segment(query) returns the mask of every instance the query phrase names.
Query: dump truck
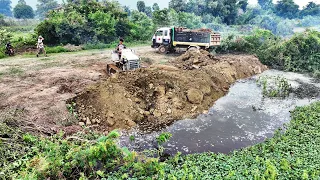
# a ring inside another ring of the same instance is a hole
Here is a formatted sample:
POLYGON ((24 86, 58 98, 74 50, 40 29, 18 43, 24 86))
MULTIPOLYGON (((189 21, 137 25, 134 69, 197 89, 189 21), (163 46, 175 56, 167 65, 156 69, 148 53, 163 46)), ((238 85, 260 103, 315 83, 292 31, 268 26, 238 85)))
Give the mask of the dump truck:
POLYGON ((161 53, 174 52, 178 50, 188 50, 192 48, 203 49, 208 50, 215 47, 220 46, 221 39, 221 35, 219 33, 213 32, 209 29, 202 29, 192 30, 182 27, 175 27, 167 28, 169 27, 164 27, 158 29, 155 33, 152 39, 152 43, 151 47, 157 49, 161 53))

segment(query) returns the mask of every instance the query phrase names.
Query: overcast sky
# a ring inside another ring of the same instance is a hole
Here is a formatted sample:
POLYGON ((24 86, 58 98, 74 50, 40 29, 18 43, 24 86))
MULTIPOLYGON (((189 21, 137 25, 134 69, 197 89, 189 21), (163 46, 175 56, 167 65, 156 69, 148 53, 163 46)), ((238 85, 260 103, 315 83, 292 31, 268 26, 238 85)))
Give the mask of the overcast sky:
MULTIPOLYGON (((164 8, 168 6, 168 2, 171 0, 160 0, 162 1, 156 0, 144 0, 147 6, 152 6, 153 3, 158 3, 160 7, 160 8, 164 8)), ((125 5, 130 6, 130 7, 135 9, 136 8, 136 4, 138 0, 117 0, 123 5, 125 5)), ((301 7, 305 6, 309 1, 313 1, 319 4, 320 4, 320 0, 294 0, 294 2, 298 4, 301 7)), ((36 8, 37 0, 25 0, 27 4, 32 6, 34 9, 36 8)), ((18 0, 12 0, 12 7, 13 7, 17 4, 18 0)), ((249 0, 249 3, 252 4, 257 4, 257 0, 249 0)), ((61 1, 63 0, 58 0, 59 3, 63 2, 61 1)), ((278 0, 274 0, 275 3, 278 0)))

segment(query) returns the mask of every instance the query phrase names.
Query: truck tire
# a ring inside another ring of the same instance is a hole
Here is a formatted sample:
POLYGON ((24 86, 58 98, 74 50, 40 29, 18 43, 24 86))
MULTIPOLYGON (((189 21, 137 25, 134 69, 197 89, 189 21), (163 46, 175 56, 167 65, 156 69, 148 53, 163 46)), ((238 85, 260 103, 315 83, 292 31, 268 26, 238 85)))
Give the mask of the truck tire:
POLYGON ((158 52, 162 54, 163 54, 167 53, 168 49, 166 46, 162 45, 160 47, 159 45, 158 52))

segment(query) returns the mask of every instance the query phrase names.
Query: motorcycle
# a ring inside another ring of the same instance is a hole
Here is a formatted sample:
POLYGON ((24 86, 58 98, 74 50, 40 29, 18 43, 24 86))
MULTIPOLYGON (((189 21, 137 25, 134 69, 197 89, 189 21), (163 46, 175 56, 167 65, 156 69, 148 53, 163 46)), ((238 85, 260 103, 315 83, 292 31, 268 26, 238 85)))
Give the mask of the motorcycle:
POLYGON ((8 47, 10 48, 6 48, 5 54, 7 54, 9 56, 14 56, 14 51, 13 47, 8 47))

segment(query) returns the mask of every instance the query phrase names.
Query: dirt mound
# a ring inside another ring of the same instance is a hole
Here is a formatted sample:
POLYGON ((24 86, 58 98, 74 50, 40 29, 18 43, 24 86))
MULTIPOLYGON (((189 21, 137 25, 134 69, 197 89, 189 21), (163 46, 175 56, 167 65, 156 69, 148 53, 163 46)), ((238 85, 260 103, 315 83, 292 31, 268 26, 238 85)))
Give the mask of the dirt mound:
POLYGON ((185 63, 199 61, 198 65, 207 62, 201 68, 193 70, 185 70, 171 66, 162 65, 134 71, 117 74, 102 82, 97 85, 89 87, 82 93, 72 100, 76 105, 75 109, 79 117, 79 124, 84 125, 95 125, 102 130, 110 130, 119 128, 123 129, 127 129, 137 125, 143 130, 154 130, 170 124, 176 120, 195 117, 199 114, 205 112, 212 106, 215 101, 226 93, 230 85, 240 78, 245 78, 261 72, 268 69, 262 65, 256 57, 247 55, 219 56, 219 60, 215 60, 212 56, 207 53, 200 51, 202 53, 194 52, 189 52, 178 58, 175 64, 179 67, 181 62, 185 63))
POLYGON ((190 50, 188 51, 184 54, 180 56, 171 62, 173 64, 177 67, 183 69, 189 70, 194 69, 198 69, 203 66, 205 66, 209 64, 213 64, 217 62, 219 60, 216 58, 211 54, 207 51, 203 50, 199 49, 201 50, 194 49, 196 50, 190 50))

